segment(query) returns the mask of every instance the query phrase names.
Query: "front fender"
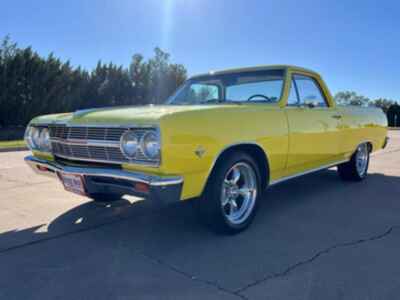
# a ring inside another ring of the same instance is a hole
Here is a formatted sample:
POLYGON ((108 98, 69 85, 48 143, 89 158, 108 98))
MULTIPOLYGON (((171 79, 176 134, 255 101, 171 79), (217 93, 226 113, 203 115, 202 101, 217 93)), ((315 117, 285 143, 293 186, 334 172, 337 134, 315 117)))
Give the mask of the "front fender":
POLYGON ((229 147, 240 144, 254 144, 259 145, 270 159, 269 163, 271 180, 277 177, 285 167, 288 142, 288 131, 285 113, 278 107, 265 105, 236 105, 232 106, 218 106, 211 110, 197 111, 175 114, 161 120, 160 125, 162 137, 162 173, 177 174, 184 177, 184 184, 182 192, 182 199, 197 197, 201 195, 214 164, 220 154, 229 147))

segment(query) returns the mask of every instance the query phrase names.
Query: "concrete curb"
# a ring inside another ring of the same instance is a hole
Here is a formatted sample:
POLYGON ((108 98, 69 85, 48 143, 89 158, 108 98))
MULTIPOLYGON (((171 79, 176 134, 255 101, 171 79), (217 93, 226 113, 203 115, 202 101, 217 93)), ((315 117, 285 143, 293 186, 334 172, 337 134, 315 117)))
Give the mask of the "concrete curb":
POLYGON ((0 153, 5 152, 9 152, 22 151, 26 151, 30 150, 26 147, 11 147, 9 148, 0 148, 0 153))

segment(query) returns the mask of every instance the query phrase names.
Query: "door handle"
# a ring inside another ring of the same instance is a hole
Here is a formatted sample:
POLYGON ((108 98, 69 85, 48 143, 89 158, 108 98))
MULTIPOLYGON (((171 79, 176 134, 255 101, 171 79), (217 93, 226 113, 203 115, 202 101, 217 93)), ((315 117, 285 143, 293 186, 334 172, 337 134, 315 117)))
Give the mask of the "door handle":
POLYGON ((340 115, 332 115, 332 118, 336 119, 340 119, 343 117, 340 115))

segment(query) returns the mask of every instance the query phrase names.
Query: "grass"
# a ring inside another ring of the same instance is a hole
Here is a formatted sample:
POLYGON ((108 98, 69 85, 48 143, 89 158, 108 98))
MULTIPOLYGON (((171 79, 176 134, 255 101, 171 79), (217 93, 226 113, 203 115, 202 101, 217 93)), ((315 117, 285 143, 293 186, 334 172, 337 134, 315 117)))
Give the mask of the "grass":
POLYGON ((13 141, 0 141, 0 149, 11 148, 22 147, 26 147, 24 140, 15 140, 13 141))

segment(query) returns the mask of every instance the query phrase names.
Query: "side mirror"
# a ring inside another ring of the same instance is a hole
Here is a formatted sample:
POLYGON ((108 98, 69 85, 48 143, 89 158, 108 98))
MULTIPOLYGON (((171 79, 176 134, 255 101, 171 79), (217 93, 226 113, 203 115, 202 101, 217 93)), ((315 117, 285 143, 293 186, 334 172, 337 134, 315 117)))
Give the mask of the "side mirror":
POLYGON ((304 102, 304 106, 311 108, 317 107, 318 105, 318 101, 317 101, 314 99, 305 99, 304 102))

